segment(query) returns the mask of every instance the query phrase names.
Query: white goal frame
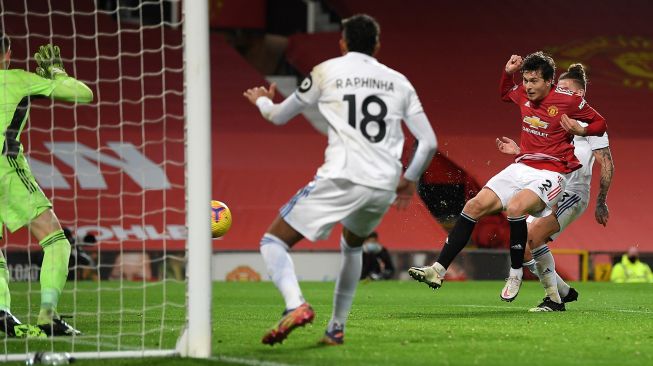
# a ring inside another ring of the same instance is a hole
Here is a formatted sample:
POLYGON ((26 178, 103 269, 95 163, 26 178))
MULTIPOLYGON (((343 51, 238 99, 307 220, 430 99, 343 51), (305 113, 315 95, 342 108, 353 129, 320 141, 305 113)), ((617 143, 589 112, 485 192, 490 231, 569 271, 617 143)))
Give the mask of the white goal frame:
POLYGON ((211 356, 211 315, 212 293, 211 268, 212 253, 211 230, 211 189, 212 185, 211 144, 211 108, 209 24, 208 1, 185 1, 183 3, 184 20, 183 25, 185 71, 184 76, 185 89, 184 98, 185 104, 187 173, 186 177, 187 217, 188 234, 187 239, 187 261, 193 265, 187 266, 187 327, 177 344, 177 350, 181 356, 207 358, 211 356))

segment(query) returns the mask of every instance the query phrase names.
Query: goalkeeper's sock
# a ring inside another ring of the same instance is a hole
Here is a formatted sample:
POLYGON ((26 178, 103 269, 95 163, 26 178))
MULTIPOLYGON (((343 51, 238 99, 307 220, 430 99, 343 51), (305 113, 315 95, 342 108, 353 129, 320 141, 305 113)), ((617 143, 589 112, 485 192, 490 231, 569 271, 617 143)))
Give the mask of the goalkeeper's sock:
POLYGON ((39 243, 43 249, 44 254, 42 263, 40 276, 41 292, 41 308, 37 322, 39 324, 49 324, 56 314, 56 310, 59 298, 65 285, 68 273, 68 267, 71 250, 71 246, 62 230, 58 230, 47 236, 39 243))
POLYGON ((561 297, 558 291, 557 282, 557 275, 555 271, 555 261, 547 245, 546 244, 532 250, 534 260, 536 261, 537 270, 540 275, 540 281, 545 289, 547 296, 553 301, 557 303, 562 303, 561 297))
POLYGON ((362 267, 362 246, 356 247, 350 247, 347 243, 344 237, 341 236, 340 244, 342 256, 341 268, 335 285, 332 316, 328 325, 328 330, 332 331, 335 326, 344 326, 350 312, 355 292, 360 278, 362 267))
POLYGON ((10 312, 11 304, 11 297, 8 285, 9 284, 10 276, 7 266, 6 260, 0 252, 0 310, 10 312))
POLYGON ((288 245, 280 239, 272 234, 266 233, 262 238, 260 244, 260 251, 267 268, 269 276, 283 296, 286 306, 286 310, 288 310, 296 308, 305 302, 300 289, 294 269, 294 264, 288 252, 288 245))

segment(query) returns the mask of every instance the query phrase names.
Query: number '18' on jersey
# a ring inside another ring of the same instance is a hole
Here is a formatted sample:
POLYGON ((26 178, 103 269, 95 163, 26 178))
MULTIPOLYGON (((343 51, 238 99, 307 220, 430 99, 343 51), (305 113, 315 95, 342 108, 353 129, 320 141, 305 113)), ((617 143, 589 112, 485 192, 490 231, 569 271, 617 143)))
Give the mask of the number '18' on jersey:
POLYGON ((320 111, 329 123, 328 138, 328 146, 325 153, 325 162, 318 170, 317 175, 326 178, 343 178, 358 184, 382 189, 395 190, 402 171, 400 159, 403 148, 404 136, 401 126, 401 121, 412 115, 423 113, 422 106, 412 85, 403 75, 385 66, 372 57, 361 53, 350 52, 343 56, 328 60, 316 66, 308 77, 304 79, 295 94, 298 99, 307 104, 317 103, 320 111))

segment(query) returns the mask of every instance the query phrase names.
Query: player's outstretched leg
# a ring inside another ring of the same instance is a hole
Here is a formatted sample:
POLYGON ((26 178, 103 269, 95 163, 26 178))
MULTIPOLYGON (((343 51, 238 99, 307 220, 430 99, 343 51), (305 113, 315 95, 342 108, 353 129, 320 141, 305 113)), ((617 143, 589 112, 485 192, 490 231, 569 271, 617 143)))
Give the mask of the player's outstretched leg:
POLYGON ((332 316, 330 320, 326 331, 319 343, 326 345, 341 345, 344 341, 344 327, 351 309, 356 289, 361 276, 362 264, 362 246, 349 246, 343 235, 340 242, 341 251, 343 258, 340 271, 335 285, 332 316))
POLYGON ((304 301, 295 273, 293 263, 288 251, 288 245, 274 235, 266 233, 261 240, 260 251, 269 273, 272 280, 284 298, 286 308, 280 321, 271 329, 266 332, 262 339, 262 343, 272 345, 276 343, 281 343, 296 328, 312 322, 314 318, 314 312, 310 305, 304 301))
MULTIPOLYGON (((426 284, 433 289, 438 289, 443 283, 447 268, 468 242, 477 220, 463 211, 448 236, 436 262, 432 266, 418 267, 411 267, 408 271, 409 275, 415 280, 426 284)), ((474 198, 466 204, 465 209, 471 209, 472 206, 479 206, 473 202, 477 202, 477 198, 474 198)))
POLYGON ((57 313, 57 305, 66 283, 71 246, 62 229, 55 231, 48 235, 39 242, 44 252, 42 267, 40 275, 41 293, 41 307, 37 321, 37 325, 49 336, 69 336, 82 334, 77 330, 63 320, 57 313))

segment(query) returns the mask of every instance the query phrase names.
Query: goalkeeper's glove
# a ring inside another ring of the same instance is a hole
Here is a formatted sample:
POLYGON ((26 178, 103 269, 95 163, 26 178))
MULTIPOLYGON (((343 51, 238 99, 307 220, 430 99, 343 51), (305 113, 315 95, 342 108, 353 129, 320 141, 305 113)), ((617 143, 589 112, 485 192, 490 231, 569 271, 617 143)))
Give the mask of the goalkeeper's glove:
POLYGON ((40 46, 38 52, 34 56, 38 66, 35 73, 44 78, 51 79, 61 75, 67 76, 63 64, 60 53, 60 48, 51 44, 40 46))

